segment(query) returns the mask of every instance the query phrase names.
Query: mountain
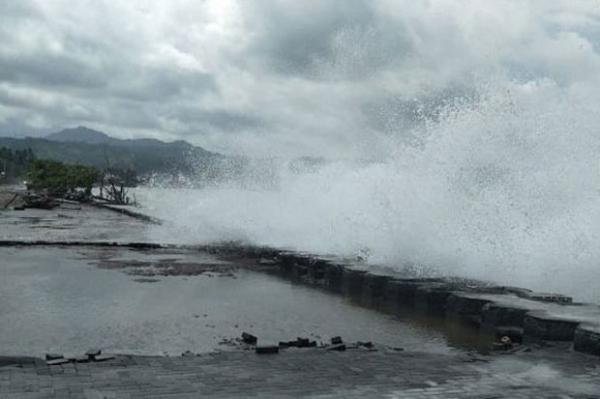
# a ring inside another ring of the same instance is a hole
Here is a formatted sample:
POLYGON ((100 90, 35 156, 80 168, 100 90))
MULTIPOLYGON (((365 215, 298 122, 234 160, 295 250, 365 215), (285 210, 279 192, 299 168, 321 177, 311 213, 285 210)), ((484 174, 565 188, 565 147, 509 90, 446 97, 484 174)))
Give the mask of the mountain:
POLYGON ((194 146, 184 141, 165 142, 154 139, 135 139, 125 140, 112 137, 102 132, 81 126, 76 128, 66 129, 49 135, 45 138, 18 138, 0 137, 0 148, 5 147, 14 151, 31 149, 37 158, 58 160, 64 162, 94 166, 100 169, 110 168, 132 169, 139 175, 146 175, 154 173, 169 174, 186 174, 197 173, 199 169, 211 170, 208 166, 224 158, 219 154, 210 152, 200 147, 194 146))
POLYGON ((112 144, 120 140, 113 138, 106 134, 83 126, 65 129, 48 135, 46 139, 53 141, 66 142, 78 142, 94 144, 112 144))

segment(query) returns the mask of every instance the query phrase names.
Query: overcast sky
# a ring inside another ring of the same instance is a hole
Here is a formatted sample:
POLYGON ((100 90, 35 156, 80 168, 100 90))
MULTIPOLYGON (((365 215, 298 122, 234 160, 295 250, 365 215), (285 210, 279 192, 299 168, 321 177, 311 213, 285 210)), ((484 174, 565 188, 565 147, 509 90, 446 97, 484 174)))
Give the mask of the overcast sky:
POLYGON ((381 150, 382 138, 398 135, 415 123, 416 115, 457 96, 472 96, 481 85, 501 81, 522 82, 548 80, 559 86, 587 85, 596 87, 600 66, 600 2, 593 0, 484 0, 367 0, 275 1, 195 0, 145 1, 140 0, 0 0, 0 135, 36 135, 82 124, 121 137, 154 137, 167 140, 184 139, 212 150, 267 155, 288 154, 293 155, 360 156, 381 150))

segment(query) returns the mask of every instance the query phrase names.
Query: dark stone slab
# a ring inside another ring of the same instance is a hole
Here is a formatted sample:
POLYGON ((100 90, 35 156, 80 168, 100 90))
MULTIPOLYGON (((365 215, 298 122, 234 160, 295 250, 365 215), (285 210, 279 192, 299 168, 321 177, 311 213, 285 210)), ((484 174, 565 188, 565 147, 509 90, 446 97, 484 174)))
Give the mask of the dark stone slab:
POLYGON ((451 294, 447 299, 446 307, 447 315, 470 323, 479 326, 482 324, 484 306, 492 301, 491 300, 466 295, 462 295, 459 293, 451 294))
POLYGON ((342 292, 347 295, 354 297, 360 298, 362 292, 364 279, 367 272, 364 270, 350 269, 346 269, 343 275, 342 284, 342 292))
POLYGON ((64 355, 62 354, 53 353, 49 353, 45 355, 45 359, 48 361, 51 361, 60 359, 64 359, 64 355))
POLYGON ((575 336, 575 331, 580 322, 549 317, 543 312, 530 312, 524 316, 524 337, 527 339, 557 341, 573 341, 575 336))
POLYGON ((346 345, 344 344, 338 344, 336 345, 331 345, 326 347, 327 350, 330 351, 345 351, 346 349, 346 345))
POLYGON ((339 336, 335 336, 337 337, 332 337, 330 341, 331 344, 334 345, 342 344, 343 342, 342 338, 339 336))
POLYGON ((279 256, 279 263, 281 271, 285 274, 290 274, 294 265, 295 265, 295 261, 296 257, 293 254, 289 253, 281 253, 279 256))
POLYGON ((390 279, 386 285, 384 294, 386 303, 391 306, 395 306, 397 305, 401 307, 411 308, 415 306, 415 299, 417 290, 422 286, 436 282, 432 279, 390 279))
POLYGON ((513 307, 491 303, 487 303, 482 309, 482 326, 491 329, 498 326, 505 326, 524 327, 524 320, 525 316, 529 310, 528 309, 513 307))
POLYGON ((363 300, 366 304, 374 306, 378 306, 384 304, 385 302, 386 287, 388 283, 392 279, 390 276, 367 273, 364 278, 363 289, 363 300))
POLYGON ((96 348, 91 348, 84 354, 91 360, 92 360, 97 356, 101 355, 102 351, 100 349, 96 348))
POLYGON ((279 346, 275 345, 264 345, 260 346, 257 346, 255 350, 257 354, 275 354, 279 353, 279 346))
POLYGON ((324 286, 327 284, 325 282, 326 270, 328 262, 325 260, 316 258, 311 264, 309 268, 309 273, 310 283, 315 285, 324 286))
POLYGON ((45 363, 49 366, 53 366, 65 364, 72 362, 68 359, 62 358, 59 359, 49 360, 45 363))
POLYGON ((249 333, 245 332, 243 332, 241 336, 244 343, 251 345, 256 345, 257 341, 257 337, 249 333))
POLYGON ((600 356, 600 331, 597 329, 583 325, 585 326, 580 326, 575 330, 574 339, 574 349, 577 351, 589 354, 596 355, 600 356))
POLYGON ((532 292, 528 293, 526 297, 533 300, 544 302, 564 304, 571 304, 573 301, 572 297, 567 296, 559 294, 551 293, 540 293, 532 292))
POLYGON ((334 292, 340 292, 342 288, 343 274, 344 276, 345 268, 341 265, 337 264, 327 263, 324 267, 324 286, 328 289, 334 292))
POLYGON ((105 354, 103 355, 95 356, 94 361, 97 362, 102 362, 115 359, 116 357, 112 355, 105 354))
POLYGON ((416 309, 424 312, 438 314, 446 312, 446 306, 447 300, 451 293, 451 291, 444 285, 433 283, 435 284, 420 285, 415 292, 415 307, 416 309))

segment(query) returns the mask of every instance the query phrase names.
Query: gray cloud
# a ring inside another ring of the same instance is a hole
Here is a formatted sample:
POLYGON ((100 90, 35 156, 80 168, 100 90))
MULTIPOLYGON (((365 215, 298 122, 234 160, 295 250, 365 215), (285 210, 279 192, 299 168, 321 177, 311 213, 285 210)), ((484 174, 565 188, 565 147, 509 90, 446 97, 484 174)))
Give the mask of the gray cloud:
POLYGON ((73 125, 87 125, 126 137, 148 136, 166 139, 185 139, 218 151, 276 154, 376 157, 386 147, 374 144, 379 135, 413 137, 406 132, 418 126, 417 109, 434 118, 440 107, 458 97, 474 97, 480 86, 505 82, 551 81, 562 87, 599 87, 595 77, 599 67, 600 9, 590 2, 517 0, 480 4, 462 0, 422 3, 405 0, 334 0, 325 2, 212 0, 202 2, 183 0, 152 4, 139 0, 89 1, 56 1, 25 0, 0 3, 0 133, 5 134, 36 134, 73 125))

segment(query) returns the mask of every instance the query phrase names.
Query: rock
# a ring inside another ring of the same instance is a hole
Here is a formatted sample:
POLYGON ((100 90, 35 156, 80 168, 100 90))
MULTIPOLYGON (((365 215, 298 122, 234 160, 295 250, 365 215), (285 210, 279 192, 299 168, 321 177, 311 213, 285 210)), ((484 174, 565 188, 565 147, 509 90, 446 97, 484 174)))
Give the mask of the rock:
POLYGON ((256 345, 257 343, 257 337, 251 334, 244 332, 243 332, 241 336, 244 343, 251 345, 256 345))
POLYGON ((49 353, 45 355, 45 359, 48 361, 51 361, 60 359, 64 359, 64 358, 63 354, 49 353))
POLYGON ((279 353, 279 346, 275 345, 263 345, 261 346, 257 346, 256 349, 256 353, 259 354, 275 354, 279 353))
POLYGON ((330 341, 332 345, 336 345, 341 344, 343 343, 342 338, 339 336, 334 336, 336 337, 332 337, 330 341))
POLYGON ((374 347, 374 346, 371 341, 366 342, 362 342, 360 341, 356 343, 358 344, 356 345, 370 349, 374 347))
POLYGON ((300 348, 309 347, 311 343, 309 342, 311 341, 307 338, 302 338, 298 337, 296 343, 297 343, 296 346, 300 348))

